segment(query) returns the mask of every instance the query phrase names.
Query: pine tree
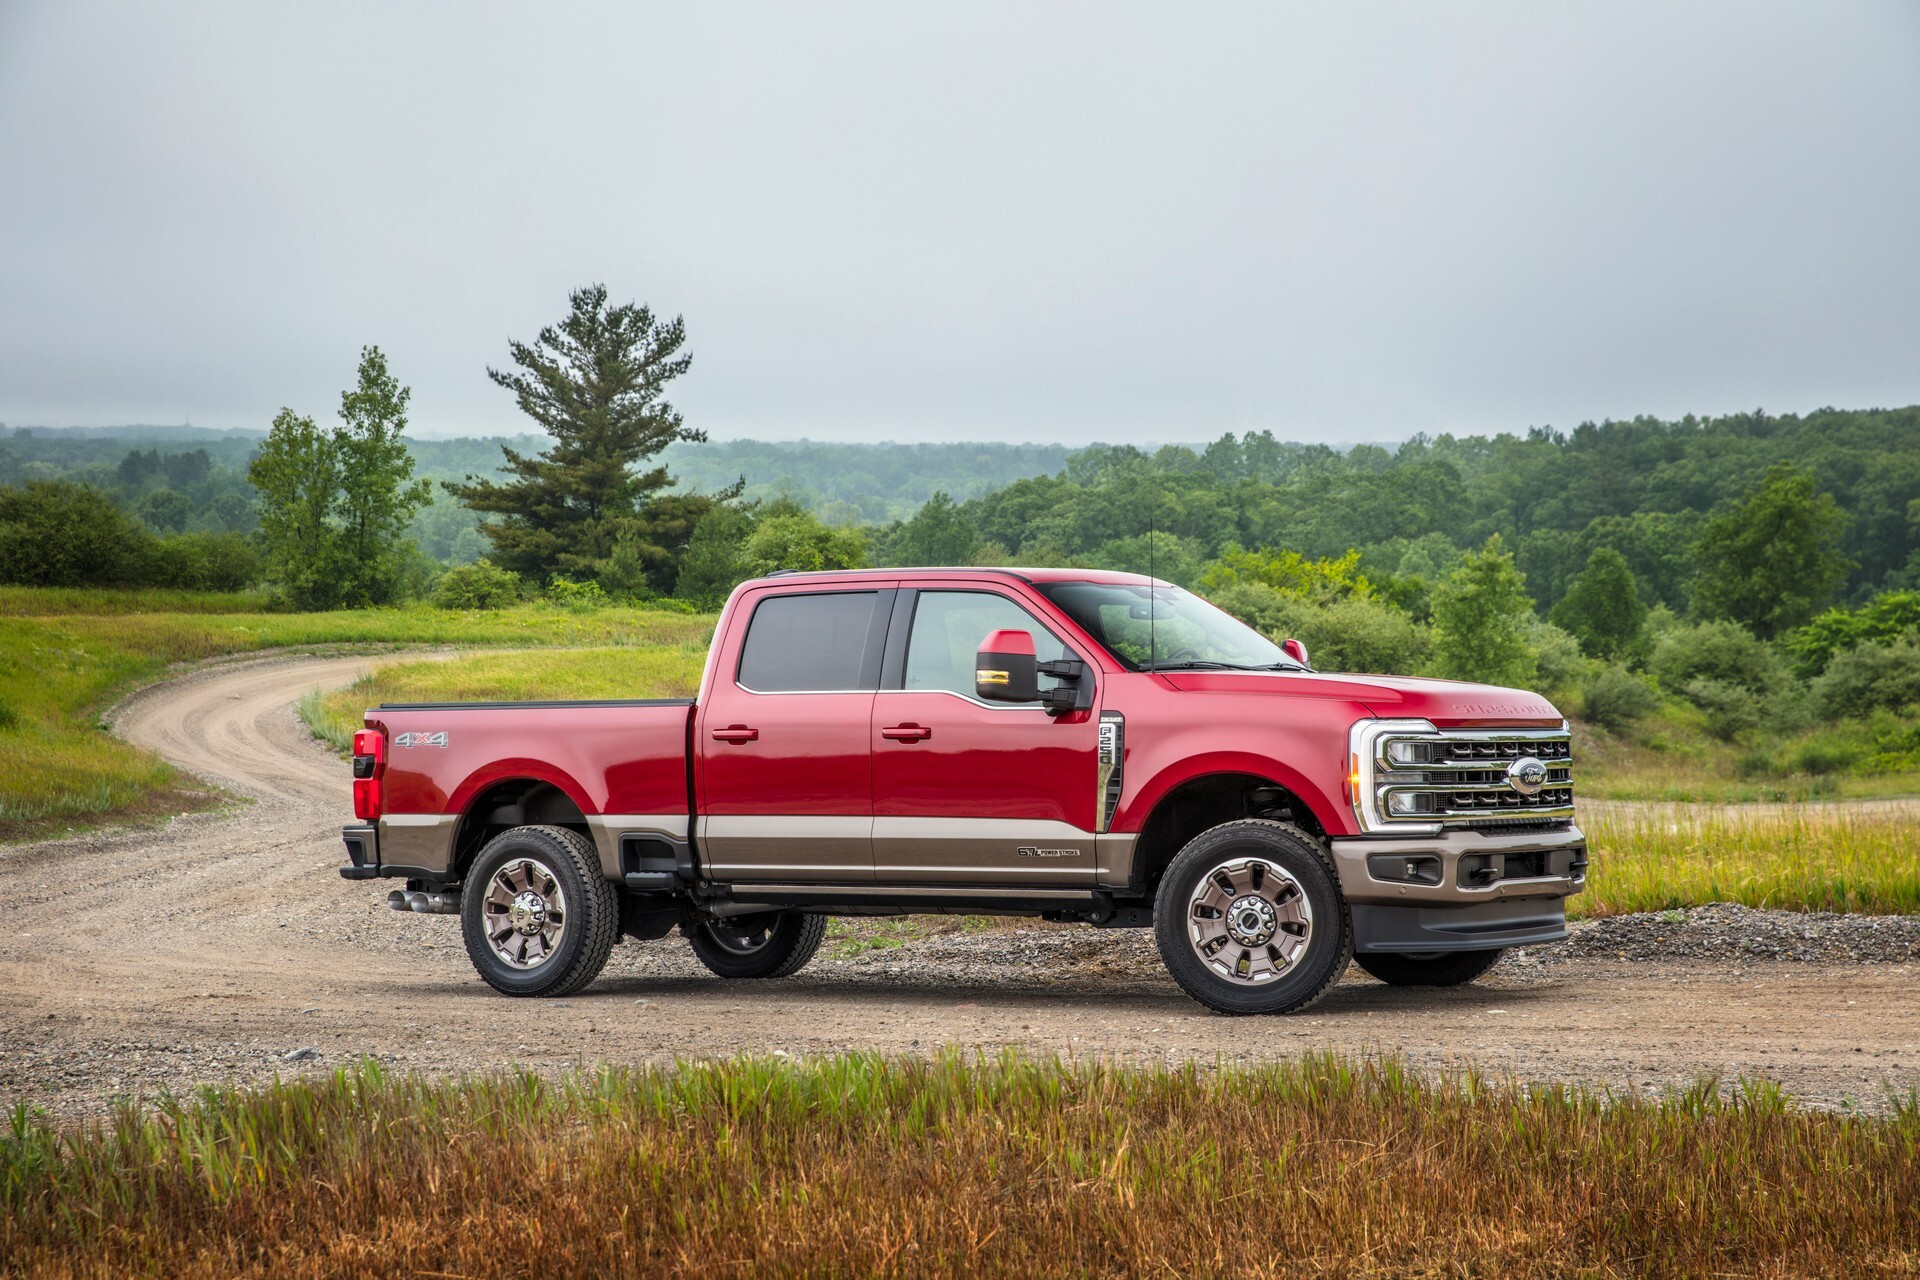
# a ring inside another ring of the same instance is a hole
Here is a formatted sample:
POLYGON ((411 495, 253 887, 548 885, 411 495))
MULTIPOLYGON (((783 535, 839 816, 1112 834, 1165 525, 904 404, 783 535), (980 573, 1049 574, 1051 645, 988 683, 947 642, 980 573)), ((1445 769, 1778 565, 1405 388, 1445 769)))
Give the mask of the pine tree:
POLYGON ((598 284, 572 293, 568 318, 542 330, 534 344, 509 343, 516 372, 488 369, 491 380, 514 393, 520 409, 554 440, 551 448, 530 457, 504 448, 506 483, 470 475, 464 484, 447 484, 448 491, 479 513, 498 517, 479 526, 494 546, 492 560, 530 578, 545 579, 557 573, 586 578, 611 558, 621 534, 640 532, 650 497, 672 482, 664 465, 636 472, 636 466, 676 441, 704 441, 705 433, 685 427, 680 414, 662 397, 667 384, 687 370, 691 358, 679 353, 685 339, 683 319, 657 320, 648 308, 632 304, 608 307, 606 287, 598 284))

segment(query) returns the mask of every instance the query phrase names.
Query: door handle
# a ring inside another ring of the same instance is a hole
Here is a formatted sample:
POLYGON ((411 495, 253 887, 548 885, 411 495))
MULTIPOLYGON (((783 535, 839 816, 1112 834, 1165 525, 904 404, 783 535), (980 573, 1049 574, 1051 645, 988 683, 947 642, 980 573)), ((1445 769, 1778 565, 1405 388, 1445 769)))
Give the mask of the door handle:
POLYGON ((758 735, 757 729, 741 725, 734 725, 724 728, 712 730, 712 736, 715 740, 735 744, 757 741, 758 735))
POLYGON ((891 740, 905 742, 913 742, 929 739, 932 735, 932 729, 915 724, 905 724, 896 726, 886 727, 881 730, 881 736, 891 740))

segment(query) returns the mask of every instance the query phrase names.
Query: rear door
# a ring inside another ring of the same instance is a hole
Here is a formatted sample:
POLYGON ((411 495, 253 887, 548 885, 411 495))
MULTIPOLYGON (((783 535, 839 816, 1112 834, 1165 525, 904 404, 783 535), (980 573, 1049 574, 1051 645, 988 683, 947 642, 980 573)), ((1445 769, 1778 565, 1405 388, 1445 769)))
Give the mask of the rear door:
POLYGON ((715 671, 708 699, 701 707, 693 746, 699 761, 700 846, 707 873, 715 880, 772 883, 822 882, 861 883, 872 881, 872 784, 869 733, 893 591, 889 588, 800 591, 765 590, 735 610, 745 639, 732 647, 731 668, 715 671))
POLYGON ((1041 661, 1082 657, 1011 596, 988 588, 901 590, 899 592, 882 686, 874 704, 873 767, 875 876, 880 883, 997 886, 1094 884, 1096 872, 1097 713, 1081 711, 1054 717, 1041 707, 987 703, 974 693, 975 654, 982 639, 997 629, 1031 632, 1041 661))

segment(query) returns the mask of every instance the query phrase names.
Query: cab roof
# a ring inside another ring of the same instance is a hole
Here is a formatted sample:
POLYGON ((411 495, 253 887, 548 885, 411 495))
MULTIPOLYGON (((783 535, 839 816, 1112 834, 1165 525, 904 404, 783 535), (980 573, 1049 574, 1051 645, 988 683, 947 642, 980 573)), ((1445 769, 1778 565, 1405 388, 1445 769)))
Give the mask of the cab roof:
POLYGON ((1034 584, 1081 582, 1122 585, 1169 585, 1162 580, 1150 579, 1146 575, 1106 570, 1071 568, 949 567, 907 567, 813 571, 783 570, 755 579, 754 583, 828 582, 883 577, 904 577, 1007 578, 1034 584))

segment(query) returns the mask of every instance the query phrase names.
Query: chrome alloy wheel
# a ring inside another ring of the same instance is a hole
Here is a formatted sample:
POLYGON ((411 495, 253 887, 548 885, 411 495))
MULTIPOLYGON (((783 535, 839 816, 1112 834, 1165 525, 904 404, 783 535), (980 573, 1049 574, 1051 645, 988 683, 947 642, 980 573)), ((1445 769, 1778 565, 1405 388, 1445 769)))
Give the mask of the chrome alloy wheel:
POLYGON ((1216 974, 1236 983, 1256 985, 1276 979, 1290 971, 1311 942, 1313 922, 1311 907, 1299 883, 1281 866, 1258 856, 1227 860, 1201 877, 1190 898, 1187 915, 1188 939, 1196 956, 1216 974))
POLYGON ((552 872, 538 861, 523 858, 506 863, 491 877, 482 906, 486 934, 494 952, 509 965, 521 969, 534 969, 545 963, 559 947, 567 926, 567 905, 564 891, 552 872))

